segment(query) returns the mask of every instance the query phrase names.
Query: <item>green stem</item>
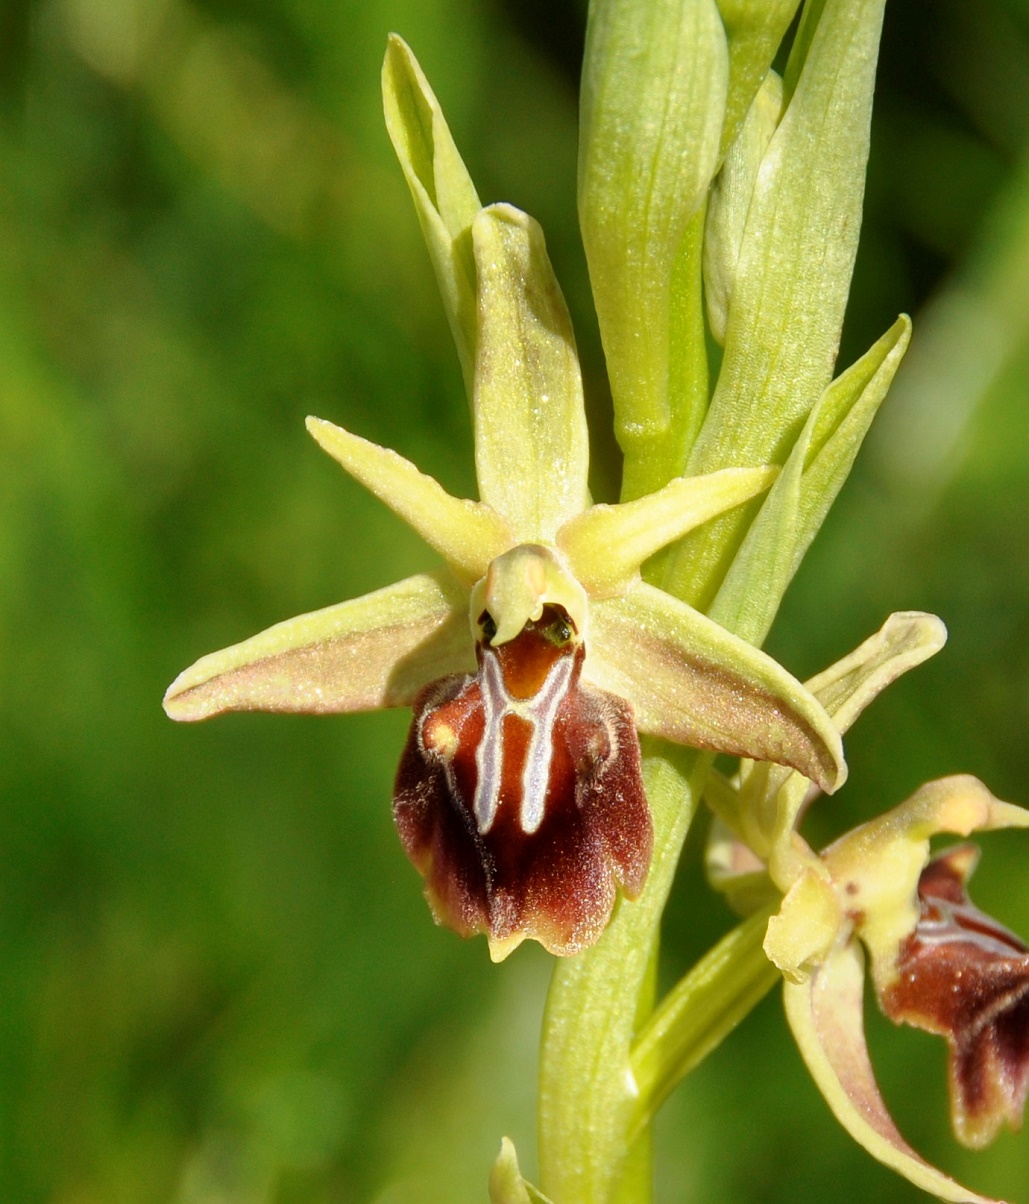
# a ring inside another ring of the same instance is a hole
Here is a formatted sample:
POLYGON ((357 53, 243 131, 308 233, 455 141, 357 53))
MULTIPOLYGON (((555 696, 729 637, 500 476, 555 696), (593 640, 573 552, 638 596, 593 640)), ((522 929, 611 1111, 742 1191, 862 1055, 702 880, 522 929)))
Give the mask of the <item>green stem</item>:
POLYGON ((645 1204, 650 1198, 650 1161, 647 1148, 634 1148, 630 1135, 638 1110, 638 1093, 632 1069, 633 1042, 653 1007, 654 974, 661 916, 711 757, 697 752, 654 742, 645 750, 644 775, 655 827, 654 856, 644 894, 635 903, 622 902, 604 936, 590 951, 556 963, 544 1016, 540 1072, 540 1161, 542 1190, 558 1204, 645 1204))

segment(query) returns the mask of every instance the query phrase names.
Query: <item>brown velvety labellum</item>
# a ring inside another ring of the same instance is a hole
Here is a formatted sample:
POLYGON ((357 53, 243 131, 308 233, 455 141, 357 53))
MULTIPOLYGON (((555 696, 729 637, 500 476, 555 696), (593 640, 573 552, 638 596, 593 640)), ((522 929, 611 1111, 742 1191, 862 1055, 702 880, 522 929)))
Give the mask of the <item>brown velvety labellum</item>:
POLYGON ((642 890, 651 853, 652 827, 641 778, 639 744, 629 703, 579 682, 585 649, 571 637, 574 631, 559 607, 547 606, 540 619, 498 648, 480 644, 478 673, 434 682, 419 698, 397 776, 393 815, 406 852, 425 878, 427 895, 436 919, 466 936, 483 931, 497 947, 532 937, 556 954, 572 954, 593 943, 607 924, 619 886, 630 899, 642 890))
POLYGON ((1029 950, 1020 939, 972 904, 964 887, 978 856, 973 846, 963 845, 942 854, 927 865, 919 880, 920 917, 914 931, 900 948, 896 979, 882 995, 882 1007, 889 1017, 946 1037, 950 1047, 949 1072, 954 1125, 958 1138, 968 1146, 981 1147, 993 1139, 1003 1123, 1018 1129, 1029 1086, 1029 950))

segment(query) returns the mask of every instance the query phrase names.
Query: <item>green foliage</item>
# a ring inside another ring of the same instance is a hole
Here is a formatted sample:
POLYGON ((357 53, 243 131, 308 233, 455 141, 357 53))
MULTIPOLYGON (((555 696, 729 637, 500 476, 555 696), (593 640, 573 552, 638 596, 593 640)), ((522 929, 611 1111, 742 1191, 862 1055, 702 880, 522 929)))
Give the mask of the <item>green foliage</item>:
MULTIPOLYGON (((433 929, 388 819, 392 772, 407 720, 400 714, 321 720, 237 716, 211 728, 175 728, 159 711, 162 688, 192 658, 278 620, 432 566, 431 555, 309 443, 301 419, 313 410, 404 452, 457 494, 470 494, 470 438, 459 370, 408 197, 382 125, 378 72, 387 31, 397 28, 420 53, 486 201, 509 200, 539 217, 576 323, 591 407, 606 408, 574 221, 575 55, 558 56, 544 20, 528 42, 512 18, 518 5, 367 3, 356 6, 65 0, 42 9, 18 0, 0 21, 0 635, 0 980, 0 1193, 5 1201, 446 1201, 479 1199, 502 1131, 532 1166, 531 1067, 547 966, 534 949, 491 968, 482 948, 433 929)), ((952 631, 948 650, 885 697, 847 740, 851 771, 866 799, 900 800, 924 777, 959 769, 981 774, 1000 796, 1028 802, 1029 571, 1021 547, 1029 487, 1025 410, 1028 190, 1017 171, 1029 141, 1025 4, 938 2, 888 7, 866 220, 840 366, 853 362, 906 307, 920 331, 871 444, 791 591, 770 646, 799 675, 825 666, 902 605, 939 611, 952 631)), ((920 1200, 839 1133, 804 1074, 775 1005, 762 1006, 672 1098, 658 1134, 659 1200, 920 1200)), ((998 1195, 1029 1196, 1024 1139, 1007 1137, 973 1161, 946 1139, 942 1050, 873 1026, 886 1093, 906 1134, 946 1170, 998 1195)), ((667 918, 662 979, 673 980, 732 927, 732 917, 698 882, 690 853, 667 918)), ((982 906, 1029 932, 1024 841, 993 846, 977 881, 982 906)), ((844 793, 821 822, 837 830, 867 816, 867 801, 844 793)), ((598 500, 611 500, 611 451, 595 472, 598 500)))

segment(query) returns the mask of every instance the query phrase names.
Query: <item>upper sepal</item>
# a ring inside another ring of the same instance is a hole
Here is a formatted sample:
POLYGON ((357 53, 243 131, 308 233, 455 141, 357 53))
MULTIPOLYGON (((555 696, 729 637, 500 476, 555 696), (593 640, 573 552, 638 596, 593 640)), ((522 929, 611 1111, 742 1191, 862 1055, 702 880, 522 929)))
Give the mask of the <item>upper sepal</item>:
POLYGON ((511 206, 499 204, 481 210, 472 226, 477 285, 477 343, 474 380, 475 462, 481 500, 503 517, 514 533, 516 542, 552 542, 560 526, 590 505, 587 480, 589 449, 580 371, 570 317, 547 254, 543 232, 532 218, 511 206))

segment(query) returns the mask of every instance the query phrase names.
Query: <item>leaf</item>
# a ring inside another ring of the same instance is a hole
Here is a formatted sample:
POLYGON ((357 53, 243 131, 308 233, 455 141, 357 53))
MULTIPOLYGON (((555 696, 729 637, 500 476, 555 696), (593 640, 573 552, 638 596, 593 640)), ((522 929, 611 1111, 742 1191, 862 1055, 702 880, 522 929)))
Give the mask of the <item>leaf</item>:
POLYGON ((642 1130, 677 1084, 720 1044, 779 980, 778 972, 765 955, 761 945, 770 910, 766 909, 744 921, 706 953, 664 998, 658 1008, 651 1014, 632 1048, 632 1068, 639 1091, 636 1127, 642 1130))
MULTIPOLYGON (((884 399, 910 340, 910 320, 903 316, 870 349, 823 392, 796 441, 782 473, 748 531, 712 603, 709 614, 751 642, 761 643, 770 627, 784 593, 850 471, 867 430, 884 399)), ((685 569, 685 548, 679 548, 671 572, 685 569)))
POLYGON ((602 0, 591 5, 582 86, 578 196, 581 225, 614 401, 616 433, 627 455, 670 429, 672 404, 668 391, 671 282, 680 246, 689 223, 701 205, 717 166, 728 76, 728 55, 724 32, 714 0, 656 0, 644 5, 632 0, 602 0))
POLYGON ((470 399, 476 345, 475 274, 471 243, 471 225, 481 206, 475 189, 453 141, 440 106, 410 48, 395 33, 390 35, 382 71, 382 84, 386 126, 411 191, 457 349, 470 399))
MULTIPOLYGON (((724 358, 706 420, 692 451, 687 471, 696 474, 730 466, 783 463, 803 422, 830 381, 839 340, 860 227, 871 106, 883 0, 827 0, 795 90, 765 154, 748 212, 728 317, 724 358)), ((724 517, 684 539, 666 586, 691 604, 706 611, 728 567, 725 550, 736 547, 753 512, 741 511, 724 517)))

